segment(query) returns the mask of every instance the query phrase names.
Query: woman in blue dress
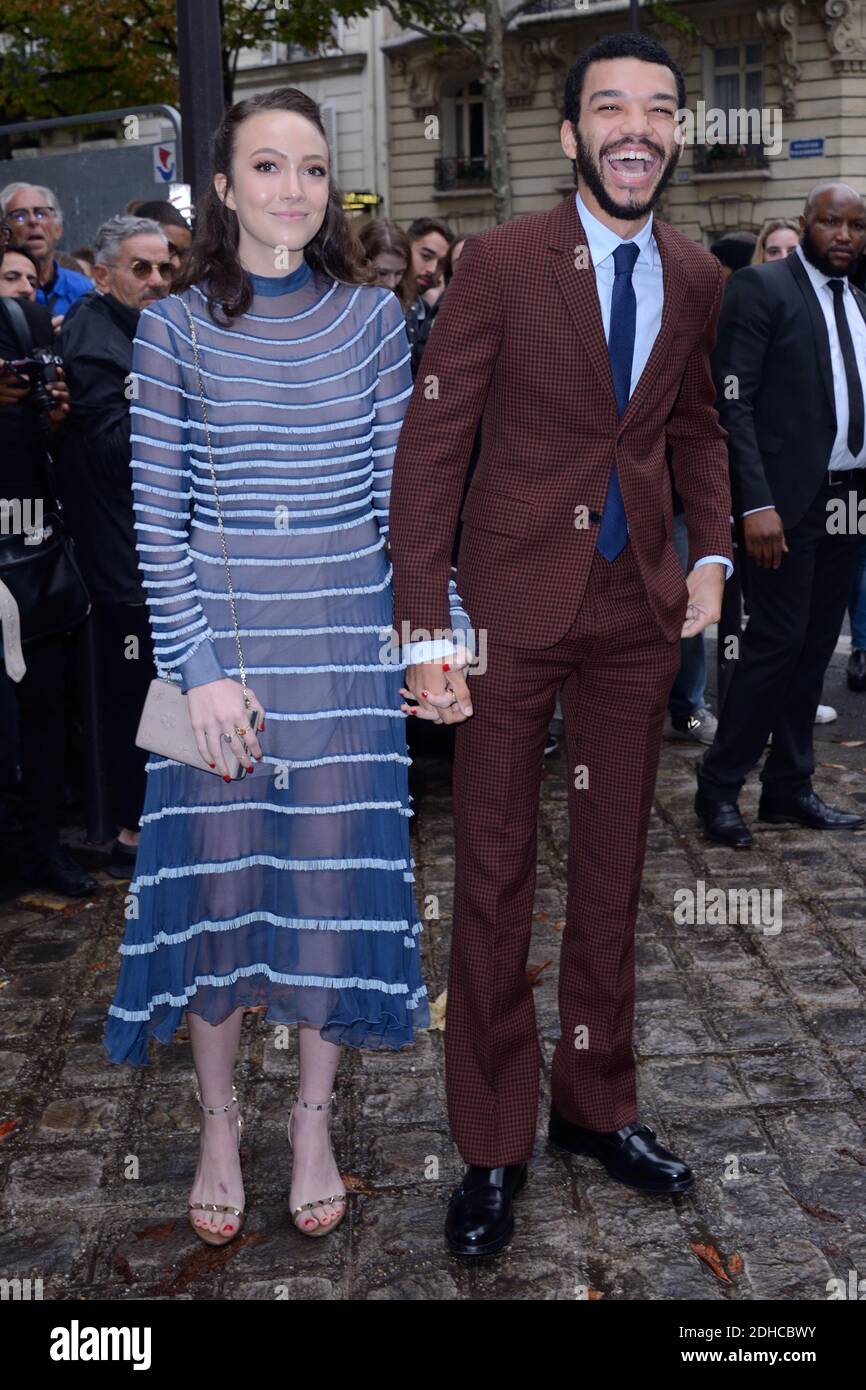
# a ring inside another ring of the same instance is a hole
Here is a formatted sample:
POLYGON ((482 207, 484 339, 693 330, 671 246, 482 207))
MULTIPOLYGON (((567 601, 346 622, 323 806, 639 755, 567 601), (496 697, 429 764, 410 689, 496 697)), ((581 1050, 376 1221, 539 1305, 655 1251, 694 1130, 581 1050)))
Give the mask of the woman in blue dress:
POLYGON ((386 541, 389 484, 395 446, 411 389, 410 356, 400 305, 391 292, 364 282, 330 174, 327 142, 315 102, 292 88, 242 101, 228 110, 213 140, 214 176, 200 211, 191 256, 177 293, 143 312, 135 342, 132 464, 137 538, 160 674, 182 683, 200 751, 223 772, 222 739, 243 754, 236 729, 246 730, 246 773, 233 780, 152 754, 139 849, 128 905, 119 981, 103 1037, 109 1060, 146 1066, 148 1037, 167 1043, 187 1015, 202 1114, 200 1160, 190 1198, 190 1220, 201 1238, 219 1244, 239 1234, 244 1197, 238 1150, 240 1123, 232 1079, 244 1008, 265 1006, 268 1023, 299 1025, 300 1087, 288 1129, 293 1155, 290 1207, 298 1230, 316 1236, 335 1228, 346 1211, 346 1196, 329 1139, 330 1106, 341 1047, 400 1049, 429 1023, 408 833, 407 759, 400 669, 391 656, 391 573, 386 541), (263 713, 258 730, 248 728, 186 305, 194 320, 250 705, 263 713))

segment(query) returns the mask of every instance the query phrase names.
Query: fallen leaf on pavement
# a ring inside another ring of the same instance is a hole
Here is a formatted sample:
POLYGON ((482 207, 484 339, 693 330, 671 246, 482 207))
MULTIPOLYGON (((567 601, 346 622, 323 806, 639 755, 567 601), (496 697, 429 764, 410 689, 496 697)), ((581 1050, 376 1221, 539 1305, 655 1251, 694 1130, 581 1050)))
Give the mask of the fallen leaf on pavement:
POLYGON ((444 1030, 445 1026, 445 1022, 447 998, 447 990, 443 990, 440 994, 430 1005, 430 1019, 429 1030, 439 1029, 444 1030))
POLYGON ((373 1195, 373 1190, 363 1178, 357 1175, 341 1173, 341 1180, 344 1187, 347 1192, 354 1192, 369 1196, 373 1195))
POLYGON ((529 982, 532 986, 536 986, 543 971, 552 963, 551 960, 547 960, 538 965, 529 967, 526 972, 527 978, 529 982))
POLYGON ((731 1282, 720 1255, 715 1246, 696 1243, 690 1243, 690 1247, 700 1260, 708 1266, 717 1278, 725 1282, 731 1282))

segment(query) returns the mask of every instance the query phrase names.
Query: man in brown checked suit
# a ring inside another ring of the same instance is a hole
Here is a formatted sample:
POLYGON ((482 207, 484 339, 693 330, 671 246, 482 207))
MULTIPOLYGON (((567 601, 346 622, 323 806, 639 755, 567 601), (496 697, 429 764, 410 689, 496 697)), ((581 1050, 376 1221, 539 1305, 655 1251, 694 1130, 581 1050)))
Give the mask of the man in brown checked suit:
POLYGON ((540 1056, 527 965, 535 882, 537 813, 545 736, 560 691, 569 767, 569 889, 560 965, 560 1037, 553 1060, 549 1137, 560 1149, 596 1156, 613 1177, 647 1192, 678 1194, 693 1185, 692 1172, 637 1121, 633 1046, 634 924, 667 697, 679 662, 679 641, 717 620, 731 553, 727 452, 708 363, 723 288, 720 266, 708 252, 650 214, 680 155, 675 116, 686 105, 683 78, 663 47, 630 32, 598 41, 571 70, 566 87, 561 146, 577 167, 577 191, 549 212, 520 217, 468 240, 430 338, 399 440, 390 508, 396 635, 403 645, 414 716, 458 723, 454 779, 456 883, 445 1044, 449 1120, 467 1171, 449 1206, 445 1236, 456 1254, 491 1255, 506 1246, 513 1232, 512 1199, 524 1184, 536 1129, 540 1056), (472 680, 472 698, 450 641, 407 647, 449 629, 448 579, 466 466, 480 419, 481 451, 465 504, 457 583, 474 629, 487 633, 487 669, 472 680), (666 443, 690 538, 689 573, 685 581, 674 548, 666 443))

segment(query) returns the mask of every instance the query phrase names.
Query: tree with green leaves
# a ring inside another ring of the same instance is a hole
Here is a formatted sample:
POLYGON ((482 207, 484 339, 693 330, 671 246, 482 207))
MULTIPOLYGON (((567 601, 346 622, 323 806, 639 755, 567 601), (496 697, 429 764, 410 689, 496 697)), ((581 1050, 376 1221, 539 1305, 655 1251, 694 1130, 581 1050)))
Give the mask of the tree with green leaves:
MULTIPOLYGON (((178 96, 176 0, 106 0, 85 4, 60 4, 54 0, 3 0, 0 26, 0 124, 160 102, 177 103, 178 96)), ((377 7, 376 0, 289 0, 275 5, 272 0, 219 0, 222 36, 223 80, 226 103, 231 101, 241 51, 271 41, 300 45, 313 52, 332 38, 334 17, 348 18, 365 15, 377 7)))

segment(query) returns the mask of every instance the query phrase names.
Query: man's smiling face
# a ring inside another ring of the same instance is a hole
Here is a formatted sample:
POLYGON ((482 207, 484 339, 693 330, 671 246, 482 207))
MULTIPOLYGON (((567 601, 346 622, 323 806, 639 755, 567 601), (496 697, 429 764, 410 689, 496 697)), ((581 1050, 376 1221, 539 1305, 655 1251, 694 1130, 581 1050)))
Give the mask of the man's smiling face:
POLYGON ((613 58, 591 63, 585 73, 576 128, 568 120, 560 127, 563 151, 577 163, 580 193, 592 211, 600 210, 616 220, 631 221, 645 218, 673 173, 681 148, 675 137, 678 106, 677 82, 674 74, 668 67, 632 58, 613 58))

